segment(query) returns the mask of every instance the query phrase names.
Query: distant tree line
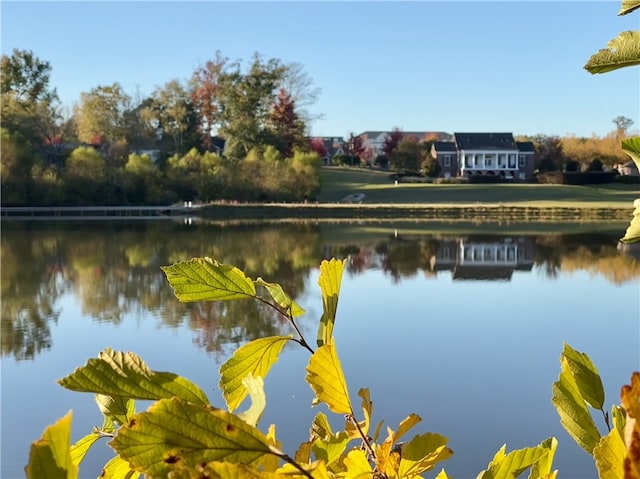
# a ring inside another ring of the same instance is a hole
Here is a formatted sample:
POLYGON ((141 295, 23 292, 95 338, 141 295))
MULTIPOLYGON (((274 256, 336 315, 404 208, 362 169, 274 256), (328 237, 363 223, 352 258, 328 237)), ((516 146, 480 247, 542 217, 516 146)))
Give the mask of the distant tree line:
POLYGON ((319 91, 298 63, 284 64, 278 59, 264 59, 256 53, 245 69, 241 61, 231 62, 218 51, 212 59, 195 69, 188 81, 174 79, 157 88, 147 97, 127 94, 119 83, 98 86, 82 93, 71 114, 65 114, 55 89, 50 84, 51 65, 29 51, 17 50, 1 59, 2 127, 1 133, 2 151, 0 170, 3 205, 31 205, 166 204, 184 200, 311 200, 318 192, 320 158, 312 149, 307 137, 307 125, 314 117, 306 108, 316 100, 319 91))

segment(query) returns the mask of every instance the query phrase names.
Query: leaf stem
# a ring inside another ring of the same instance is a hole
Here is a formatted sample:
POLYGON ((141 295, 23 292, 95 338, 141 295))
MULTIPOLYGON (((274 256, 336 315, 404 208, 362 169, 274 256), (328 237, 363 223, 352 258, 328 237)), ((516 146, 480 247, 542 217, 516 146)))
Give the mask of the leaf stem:
POLYGON ((274 454, 282 459, 286 462, 292 465, 302 473, 306 477, 310 479, 314 479, 311 473, 305 469, 293 459, 285 453, 272 446, 270 448, 274 454))
POLYGON ((271 302, 259 296, 255 296, 256 299, 269 306, 276 310, 279 314, 283 316, 291 323, 298 335, 300 339, 293 339, 298 343, 305 348, 312 354, 314 354, 314 351, 305 340, 303 335, 291 314, 290 310, 286 310, 279 305, 271 302))
POLYGON ((372 448, 369 438, 365 435, 356 419, 353 414, 348 414, 347 419, 352 422, 358 431, 361 437, 369 455, 375 463, 376 455, 372 448))

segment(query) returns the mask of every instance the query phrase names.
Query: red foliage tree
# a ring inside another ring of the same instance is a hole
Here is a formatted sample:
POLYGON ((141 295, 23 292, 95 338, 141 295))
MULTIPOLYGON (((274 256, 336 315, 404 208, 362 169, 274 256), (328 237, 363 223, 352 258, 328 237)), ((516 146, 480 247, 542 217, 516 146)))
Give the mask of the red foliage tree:
POLYGON ((328 152, 322 138, 313 138, 310 143, 310 150, 317 153, 321 158, 324 158, 327 154, 328 152))
POLYGON ((201 136, 202 145, 206 150, 210 150, 212 143, 212 134, 213 130, 219 121, 220 107, 218 96, 221 87, 220 83, 220 79, 224 71, 226 60, 222 55, 220 51, 217 51, 215 59, 207 61, 204 66, 200 66, 194 71, 191 82, 192 88, 191 99, 198 116, 198 130, 201 136))
POLYGON ((299 146, 304 136, 304 125, 300 120, 295 110, 295 103, 292 99, 290 94, 283 89, 280 89, 278 96, 270 115, 270 122, 276 136, 276 139, 280 147, 279 149, 285 158, 292 157, 294 146, 299 146))
POLYGON ((398 128, 394 128, 390 135, 386 136, 383 146, 383 150, 384 154, 387 158, 387 159, 391 159, 393 152, 397 147, 399 143, 402 139, 404 135, 398 128))

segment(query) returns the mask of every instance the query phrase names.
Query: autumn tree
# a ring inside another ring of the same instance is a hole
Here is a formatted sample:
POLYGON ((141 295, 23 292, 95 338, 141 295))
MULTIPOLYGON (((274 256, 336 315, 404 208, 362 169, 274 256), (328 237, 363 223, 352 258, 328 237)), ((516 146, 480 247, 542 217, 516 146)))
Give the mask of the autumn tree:
POLYGON ((295 147, 302 148, 305 143, 304 126, 304 122, 299 118, 295 108, 295 103, 287 91, 281 88, 278 93, 277 99, 272 108, 269 119, 269 123, 274 137, 273 140, 278 149, 285 158, 291 157, 295 147))
POLYGON ((105 160, 100 153, 92 147, 78 147, 72 151, 66 161, 65 177, 69 198, 72 203, 80 205, 104 204, 106 199, 105 196, 105 188, 107 180, 107 166, 105 160))
POLYGON ((357 136, 352 132, 349 137, 345 145, 346 147, 347 153, 350 158, 349 163, 355 166, 360 164, 364 160, 365 148, 363 140, 361 136, 357 136))
POLYGON ((320 158, 325 158, 328 153, 327 149, 322 138, 314 138, 310 140, 310 145, 309 149, 313 152, 317 153, 320 158))
POLYGON ((392 154, 404 136, 402 132, 396 127, 392 131, 389 135, 386 136, 383 145, 383 152, 387 159, 391 161, 392 154))
POLYGON ((191 91, 191 100, 197 115, 198 120, 197 125, 201 138, 202 146, 206 151, 210 150, 213 144, 212 137, 221 122, 222 108, 220 94, 221 88, 227 62, 227 58, 223 57, 220 51, 216 51, 215 58, 198 67, 194 72, 190 81, 191 91))

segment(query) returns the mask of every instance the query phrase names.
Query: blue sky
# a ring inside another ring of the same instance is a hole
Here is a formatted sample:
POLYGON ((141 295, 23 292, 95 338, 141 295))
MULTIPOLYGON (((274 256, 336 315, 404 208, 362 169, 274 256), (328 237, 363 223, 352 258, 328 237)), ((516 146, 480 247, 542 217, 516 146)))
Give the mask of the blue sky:
POLYGON ((638 12, 618 17, 619 1, 585 2, 500 1, 346 2, 205 2, 37 2, 1 2, 1 51, 9 55, 14 48, 29 50, 52 65, 51 81, 65 105, 71 107, 85 90, 119 81, 128 93, 150 94, 155 87, 175 78, 186 80, 197 66, 221 51, 226 58, 248 61, 256 50, 266 57, 301 63, 323 93, 311 111, 325 115, 311 125, 313 135, 342 136, 367 130, 389 130, 396 126, 404 130, 473 131, 507 131, 516 134, 603 135, 615 129, 611 119, 622 114, 634 120, 634 131, 640 124, 640 68, 628 68, 602 75, 591 75, 582 68, 587 59, 621 31, 639 28, 638 12))

